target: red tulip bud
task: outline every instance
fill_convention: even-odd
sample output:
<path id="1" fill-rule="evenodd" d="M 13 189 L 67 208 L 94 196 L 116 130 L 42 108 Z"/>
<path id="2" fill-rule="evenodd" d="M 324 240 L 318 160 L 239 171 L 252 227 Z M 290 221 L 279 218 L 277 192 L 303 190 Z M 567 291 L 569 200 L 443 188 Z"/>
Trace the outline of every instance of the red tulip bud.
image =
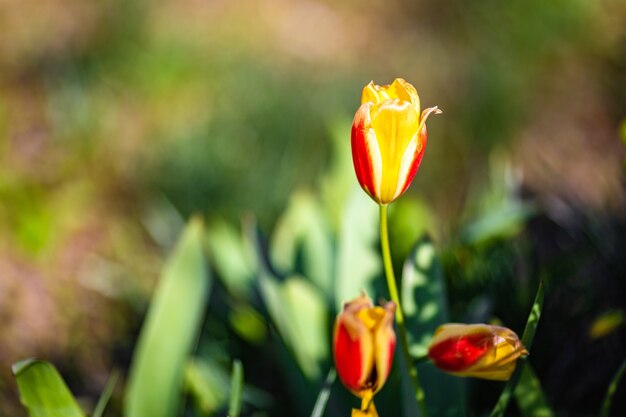
<path id="1" fill-rule="evenodd" d="M 388 302 L 382 307 L 374 307 L 370 299 L 365 294 L 345 304 L 343 312 L 338 315 L 335 324 L 333 350 L 336 367 L 339 377 L 343 384 L 356 395 L 360 397 L 378 392 L 382 387 L 389 375 L 393 359 L 396 338 L 393 326 L 394 316 L 396 305 L 392 302 Z"/>
<path id="2" fill-rule="evenodd" d="M 509 380 L 516 366 L 516 362 L 519 357 L 528 353 L 516 334 L 508 328 L 483 324 L 446 324 L 439 327 L 435 333 L 429 349 L 429 357 L 438 368 L 454 375 L 494 380 Z"/>

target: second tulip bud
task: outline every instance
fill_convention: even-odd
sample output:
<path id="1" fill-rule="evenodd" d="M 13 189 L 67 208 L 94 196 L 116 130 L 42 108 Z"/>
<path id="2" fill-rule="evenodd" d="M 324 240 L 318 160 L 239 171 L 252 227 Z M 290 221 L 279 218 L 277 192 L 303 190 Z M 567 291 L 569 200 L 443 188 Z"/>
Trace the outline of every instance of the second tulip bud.
<path id="1" fill-rule="evenodd" d="M 345 386 L 357 396 L 361 398 L 367 395 L 373 395 L 381 389 L 389 374 L 392 363 L 396 340 L 395 332 L 393 328 L 394 316 L 396 305 L 392 302 L 388 302 L 383 307 L 374 306 L 369 298 L 364 294 L 359 297 L 345 304 L 343 312 L 339 314 L 335 323 L 334 334 L 333 352 L 337 371 L 340 379 Z"/>
<path id="2" fill-rule="evenodd" d="M 441 326 L 436 330 L 428 352 L 429 357 L 438 368 L 454 375 L 493 380 L 508 380 L 515 369 L 517 360 L 520 356 L 529 354 L 514 331 L 504 327 L 482 324 L 446 324 Z"/>

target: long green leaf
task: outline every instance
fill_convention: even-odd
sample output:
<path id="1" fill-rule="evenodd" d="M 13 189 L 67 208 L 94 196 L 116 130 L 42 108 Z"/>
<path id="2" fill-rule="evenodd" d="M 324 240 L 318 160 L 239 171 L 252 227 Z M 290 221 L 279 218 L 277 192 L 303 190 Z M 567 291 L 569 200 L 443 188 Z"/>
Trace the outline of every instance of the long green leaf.
<path id="1" fill-rule="evenodd" d="M 129 382 L 125 406 L 126 417 L 171 417 L 175 415 L 179 406 L 185 364 L 198 336 L 210 289 L 210 280 L 203 253 L 204 228 L 200 219 L 193 219 L 189 223 L 161 275 L 143 327 L 141 331 L 130 372 Z"/>
<path id="2" fill-rule="evenodd" d="M 227 407 L 229 399 L 228 393 L 231 385 L 231 376 L 226 368 L 221 364 L 213 359 L 207 358 L 193 358 L 187 364 L 185 371 L 185 382 L 187 390 L 193 398 L 197 409 L 201 415 L 213 415 L 220 410 Z M 242 395 L 242 401 L 260 409 L 266 409 L 271 407 L 273 400 L 269 394 L 253 386 L 244 384 Z"/>
<path id="3" fill-rule="evenodd" d="M 255 253 L 243 236 L 235 227 L 222 220 L 215 220 L 207 226 L 207 243 L 211 265 L 217 271 L 217 275 L 219 276 L 230 293 L 244 299 L 248 297 L 254 287 L 253 285 L 256 267 Z"/>
<path id="4" fill-rule="evenodd" d="M 239 417 L 241 409 L 242 403 L 243 385 L 244 381 L 243 368 L 242 362 L 238 360 L 234 360 L 233 365 L 231 377 L 230 395 L 229 404 L 229 417 Z"/>
<path id="5" fill-rule="evenodd" d="M 522 338 L 522 343 L 530 353 L 537 326 L 541 315 L 544 298 L 544 288 L 542 280 L 538 288 L 525 328 Z M 520 360 L 514 373 L 505 387 L 491 414 L 491 417 L 502 417 L 521 377 L 525 364 L 525 360 Z"/>
<path id="6" fill-rule="evenodd" d="M 437 327 L 449 321 L 445 284 L 441 265 L 437 257 L 434 245 L 428 238 L 422 238 L 414 247 L 404 265 L 402 277 L 402 302 L 409 335 L 410 350 L 413 357 L 418 358 L 427 355 L 429 345 Z M 465 381 L 441 372 L 429 363 L 422 363 L 418 368 L 421 381 L 424 388 L 427 407 L 429 414 L 433 416 L 451 417 L 463 416 L 465 412 Z M 405 415 L 414 415 L 414 407 L 405 406 Z M 405 398 L 405 404 L 411 404 L 413 395 Z"/>
<path id="7" fill-rule="evenodd" d="M 614 394 L 620 381 L 622 377 L 626 372 L 626 361 L 624 361 L 619 369 L 616 373 L 611 382 L 607 390 L 602 406 L 599 417 L 608 417 L 610 412 L 611 407 Z"/>
<path id="8" fill-rule="evenodd" d="M 341 311 L 343 303 L 357 297 L 361 290 L 365 290 L 370 296 L 375 298 L 374 289 L 374 281 L 380 274 L 382 270 L 382 262 L 380 256 L 378 222 L 378 208 L 363 191 L 355 187 L 350 194 L 343 214 L 338 241 L 338 257 L 336 267 L 335 280 L 336 310 Z"/>
<path id="9" fill-rule="evenodd" d="M 55 367 L 48 362 L 29 359 L 14 364 L 12 370 L 17 382 L 21 402 L 27 409 L 30 417 L 84 417 L 84 414 Z"/>
<path id="10" fill-rule="evenodd" d="M 100 397 L 93 412 L 92 417 L 102 417 L 103 414 L 110 399 L 116 384 L 119 378 L 120 374 L 119 370 L 115 369 L 111 374 L 103 391 L 102 392 Z"/>
<path id="11" fill-rule="evenodd" d="M 262 273 L 259 278 L 261 292 L 271 317 L 286 345 L 291 349 L 300 368 L 309 381 L 313 381 L 321 376 L 320 363 L 329 356 L 328 325 L 328 317 L 327 306 L 320 290 L 302 277 L 298 276 L 290 276 L 283 282 L 279 282 L 272 276 Z"/>
<path id="12" fill-rule="evenodd" d="M 323 385 L 319 393 L 312 412 L 310 417 L 322 417 L 326 408 L 327 403 L 330 396 L 330 392 L 337 375 L 335 368 L 331 368 Z"/>
<path id="13" fill-rule="evenodd" d="M 552 417 L 554 415 L 547 402 L 540 383 L 529 363 L 524 366 L 518 385 L 515 391 L 515 398 L 523 417 Z"/>
<path id="14" fill-rule="evenodd" d="M 330 234 L 330 227 L 326 220 L 321 206 L 314 196 L 306 192 L 297 192 L 292 197 L 286 212 L 279 220 L 274 232 L 270 247 L 270 254 L 273 266 L 280 270 L 283 274 L 301 273 L 313 282 L 330 298 L 332 293 L 333 277 L 333 249 Z"/>

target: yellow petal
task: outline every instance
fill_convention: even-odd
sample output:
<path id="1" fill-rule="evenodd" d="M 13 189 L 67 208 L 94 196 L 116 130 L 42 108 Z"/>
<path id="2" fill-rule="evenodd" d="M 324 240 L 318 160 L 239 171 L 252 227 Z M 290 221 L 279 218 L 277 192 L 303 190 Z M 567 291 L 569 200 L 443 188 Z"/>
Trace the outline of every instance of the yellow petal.
<path id="1" fill-rule="evenodd" d="M 379 189 L 380 200 L 383 204 L 393 201 L 397 195 L 399 183 L 404 183 L 405 178 L 400 178 L 401 169 L 403 158 L 411 142 L 417 134 L 420 124 L 419 114 L 411 103 L 395 99 L 372 106 L 370 115 L 372 128 L 375 133 L 382 161 L 382 174 Z"/>
<path id="2" fill-rule="evenodd" d="M 395 311 L 396 307 L 394 302 L 388 302 L 384 308 L 384 315 L 379 322 L 374 332 L 375 346 L 375 363 L 377 374 L 377 380 L 374 387 L 375 392 L 379 391 L 386 381 L 391 369 L 396 341 L 396 337 L 393 327 Z"/>
<path id="3" fill-rule="evenodd" d="M 420 102 L 418 94 L 414 86 L 403 79 L 397 77 L 391 85 L 387 90 L 390 98 L 397 98 L 404 101 L 410 102 L 415 108 L 417 113 L 420 114 Z"/>
<path id="4" fill-rule="evenodd" d="M 373 392 L 369 391 L 363 396 L 361 409 L 352 409 L 351 417 L 379 417 L 373 400 Z"/>
<path id="5" fill-rule="evenodd" d="M 375 84 L 372 80 L 368 85 L 365 86 L 362 92 L 362 97 L 361 104 L 366 104 L 364 103 L 371 102 L 377 104 L 390 99 L 390 97 L 387 91 L 387 87 L 385 86 L 382 87 Z"/>

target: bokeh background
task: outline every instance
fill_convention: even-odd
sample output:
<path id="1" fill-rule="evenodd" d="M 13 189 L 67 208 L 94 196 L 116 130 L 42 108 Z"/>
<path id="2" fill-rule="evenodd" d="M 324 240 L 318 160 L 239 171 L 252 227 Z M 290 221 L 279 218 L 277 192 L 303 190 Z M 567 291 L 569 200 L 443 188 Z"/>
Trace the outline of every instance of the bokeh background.
<path id="1" fill-rule="evenodd" d="M 546 305 L 532 360 L 549 401 L 558 415 L 595 416 L 610 378 L 626 355 L 626 191 L 624 178 L 626 127 L 626 3 L 620 0 L 481 0 L 415 1 L 240 0 L 100 0 L 0 0 L 0 415 L 23 416 L 9 365 L 33 355 L 53 361 L 84 404 L 93 404 L 113 367 L 126 370 L 159 270 L 187 218 L 194 213 L 234 225 L 253 216 L 268 237 L 297 189 L 315 193 L 327 186 L 328 174 L 349 151 L 349 127 L 363 86 L 371 80 L 383 85 L 400 76 L 415 84 L 424 107 L 438 105 L 445 113 L 429 120 L 429 141 L 422 167 L 392 222 L 395 262 L 399 264 L 425 229 L 436 242 L 446 275 L 453 319 L 497 318 L 520 332 L 540 276 L 548 281 Z M 253 380 L 276 398 L 288 395 L 279 382 L 263 386 L 262 374 L 273 367 L 244 360 L 250 347 L 219 322 L 219 315 L 204 328 L 242 356 Z M 493 403 L 495 387 L 478 383 L 472 402 L 478 416 Z M 268 409 L 271 415 L 309 415 L 288 401 L 277 401 Z M 616 409 L 626 413 L 623 394 Z"/>

